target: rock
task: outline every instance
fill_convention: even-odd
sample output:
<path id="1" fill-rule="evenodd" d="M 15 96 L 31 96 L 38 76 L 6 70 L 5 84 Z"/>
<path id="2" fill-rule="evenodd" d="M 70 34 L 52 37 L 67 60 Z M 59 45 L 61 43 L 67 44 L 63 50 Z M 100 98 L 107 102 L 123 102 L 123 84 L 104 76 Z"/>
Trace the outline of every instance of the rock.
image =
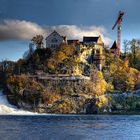
<path id="1" fill-rule="evenodd" d="M 108 111 L 105 109 L 102 111 L 105 113 Z"/>
<path id="2" fill-rule="evenodd" d="M 18 106 L 19 108 L 23 108 L 27 110 L 32 110 L 33 106 L 29 104 L 22 102 L 24 101 L 19 101 L 21 102 L 18 102 Z"/>
<path id="3" fill-rule="evenodd" d="M 97 114 L 98 110 L 97 106 L 96 105 L 96 99 L 91 99 L 91 101 L 90 99 L 86 105 L 86 114 Z"/>

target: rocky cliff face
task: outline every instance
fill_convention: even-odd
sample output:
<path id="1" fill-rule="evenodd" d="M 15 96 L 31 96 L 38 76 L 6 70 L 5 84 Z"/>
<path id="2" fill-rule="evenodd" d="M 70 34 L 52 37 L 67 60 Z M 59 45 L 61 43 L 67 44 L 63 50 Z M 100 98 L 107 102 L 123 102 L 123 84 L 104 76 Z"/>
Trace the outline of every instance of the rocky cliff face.
<path id="1" fill-rule="evenodd" d="M 9 102 L 15 105 L 19 108 L 21 108 L 25 110 L 42 113 L 46 113 L 63 114 L 94 114 L 98 113 L 98 110 L 97 99 L 95 99 L 95 96 L 89 95 L 84 93 L 74 94 L 69 93 L 61 95 L 57 95 L 53 93 L 50 93 L 50 95 L 43 95 L 45 96 L 44 98 L 39 92 L 25 89 L 23 92 L 22 97 L 17 98 L 13 93 L 10 94 L 14 96 L 12 96 L 8 95 L 8 98 Z M 48 96 L 47 98 L 46 96 Z"/>
<path id="2" fill-rule="evenodd" d="M 41 80 L 43 81 L 33 79 L 31 78 L 27 75 L 14 76 L 10 76 L 7 80 L 7 86 L 10 91 L 10 94 L 8 94 L 8 98 L 10 102 L 16 105 L 20 108 L 23 108 L 27 110 L 40 112 L 47 113 L 58 113 L 62 114 L 75 113 L 81 114 L 79 113 L 91 113 L 89 114 L 97 113 L 101 110 L 97 109 L 100 108 L 101 109 L 107 106 L 108 102 L 105 97 L 103 99 L 99 99 L 99 96 L 103 95 L 107 89 L 107 84 L 105 81 L 101 72 L 97 71 L 95 76 L 91 74 L 92 78 L 84 79 L 80 80 L 73 78 L 73 76 L 63 79 L 59 79 L 59 77 L 55 78 L 51 81 L 47 79 L 47 81 Z M 95 70 L 94 73 L 95 75 Z"/>

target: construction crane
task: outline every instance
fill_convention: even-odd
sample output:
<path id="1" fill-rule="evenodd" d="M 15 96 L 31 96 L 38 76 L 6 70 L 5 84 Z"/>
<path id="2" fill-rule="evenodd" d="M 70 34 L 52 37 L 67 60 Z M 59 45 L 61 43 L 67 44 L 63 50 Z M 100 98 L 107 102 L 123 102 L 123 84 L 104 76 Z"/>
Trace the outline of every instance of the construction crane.
<path id="1" fill-rule="evenodd" d="M 121 41 L 121 28 L 122 20 L 124 13 L 125 12 L 119 11 L 118 17 L 113 27 L 112 28 L 113 31 L 117 25 L 117 53 L 116 51 L 118 58 L 120 55 Z"/>

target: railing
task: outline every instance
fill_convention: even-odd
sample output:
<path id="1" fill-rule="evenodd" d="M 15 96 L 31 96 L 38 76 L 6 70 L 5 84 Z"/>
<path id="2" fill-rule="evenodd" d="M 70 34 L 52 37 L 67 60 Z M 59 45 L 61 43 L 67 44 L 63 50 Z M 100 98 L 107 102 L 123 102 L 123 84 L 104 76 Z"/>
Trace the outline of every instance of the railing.
<path id="1" fill-rule="evenodd" d="M 54 76 L 50 75 L 45 75 L 47 76 L 39 76 L 38 79 L 47 80 L 90 80 L 90 77 L 84 76 L 71 76 L 65 75 L 61 76 L 63 75 L 59 76 L 55 75 L 56 76 L 52 75 Z"/>
<path id="2" fill-rule="evenodd" d="M 42 80 L 90 80 L 90 77 L 81 75 L 77 75 L 63 74 L 43 74 L 41 75 L 28 75 L 28 77 L 32 79 L 33 77 L 33 79 L 36 78 Z M 20 75 L 16 76 L 19 77 L 20 77 Z"/>

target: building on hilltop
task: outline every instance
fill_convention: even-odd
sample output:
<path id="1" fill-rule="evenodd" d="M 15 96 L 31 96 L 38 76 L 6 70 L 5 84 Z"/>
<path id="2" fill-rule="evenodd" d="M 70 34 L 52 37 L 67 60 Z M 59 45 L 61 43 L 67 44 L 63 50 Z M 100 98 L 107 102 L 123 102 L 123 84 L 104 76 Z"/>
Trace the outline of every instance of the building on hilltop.
<path id="1" fill-rule="evenodd" d="M 78 39 L 71 40 L 67 40 L 67 37 L 61 36 L 58 32 L 54 31 L 47 37 L 46 38 L 46 48 L 51 48 L 49 49 L 55 50 L 58 46 L 59 48 L 60 44 L 65 43 L 69 46 L 74 45 L 76 47 L 76 51 L 77 51 L 79 56 L 78 57 L 80 58 L 81 62 L 86 62 L 86 61 L 90 63 L 91 64 L 95 64 L 100 71 L 102 68 L 104 57 L 104 43 L 101 37 L 102 36 L 90 37 L 87 36 L 86 38 L 84 35 L 83 40 L 81 43 Z"/>
<path id="2" fill-rule="evenodd" d="M 67 44 L 70 45 L 75 44 L 79 44 L 80 43 L 78 39 L 73 39 L 75 40 L 67 40 Z"/>
<path id="3" fill-rule="evenodd" d="M 114 41 L 114 42 L 111 48 L 110 47 L 110 52 L 114 54 L 115 55 L 117 55 L 117 50 L 118 46 L 116 41 Z"/>
<path id="4" fill-rule="evenodd" d="M 92 45 L 97 43 L 99 38 L 100 37 L 83 37 L 83 41 L 84 45 Z"/>
<path id="5" fill-rule="evenodd" d="M 98 69 L 101 70 L 102 70 L 102 66 L 104 61 L 104 43 L 101 37 L 102 36 L 98 36 L 94 37 L 83 37 L 83 42 L 82 42 L 84 46 L 88 47 L 90 51 L 88 54 L 89 54 L 87 60 L 88 58 L 89 63 L 91 63 L 95 64 Z"/>
<path id="6" fill-rule="evenodd" d="M 50 34 L 50 35 L 46 37 L 46 48 L 55 49 L 62 43 L 65 42 L 67 42 L 66 36 L 61 36 L 58 32 L 54 31 Z"/>

